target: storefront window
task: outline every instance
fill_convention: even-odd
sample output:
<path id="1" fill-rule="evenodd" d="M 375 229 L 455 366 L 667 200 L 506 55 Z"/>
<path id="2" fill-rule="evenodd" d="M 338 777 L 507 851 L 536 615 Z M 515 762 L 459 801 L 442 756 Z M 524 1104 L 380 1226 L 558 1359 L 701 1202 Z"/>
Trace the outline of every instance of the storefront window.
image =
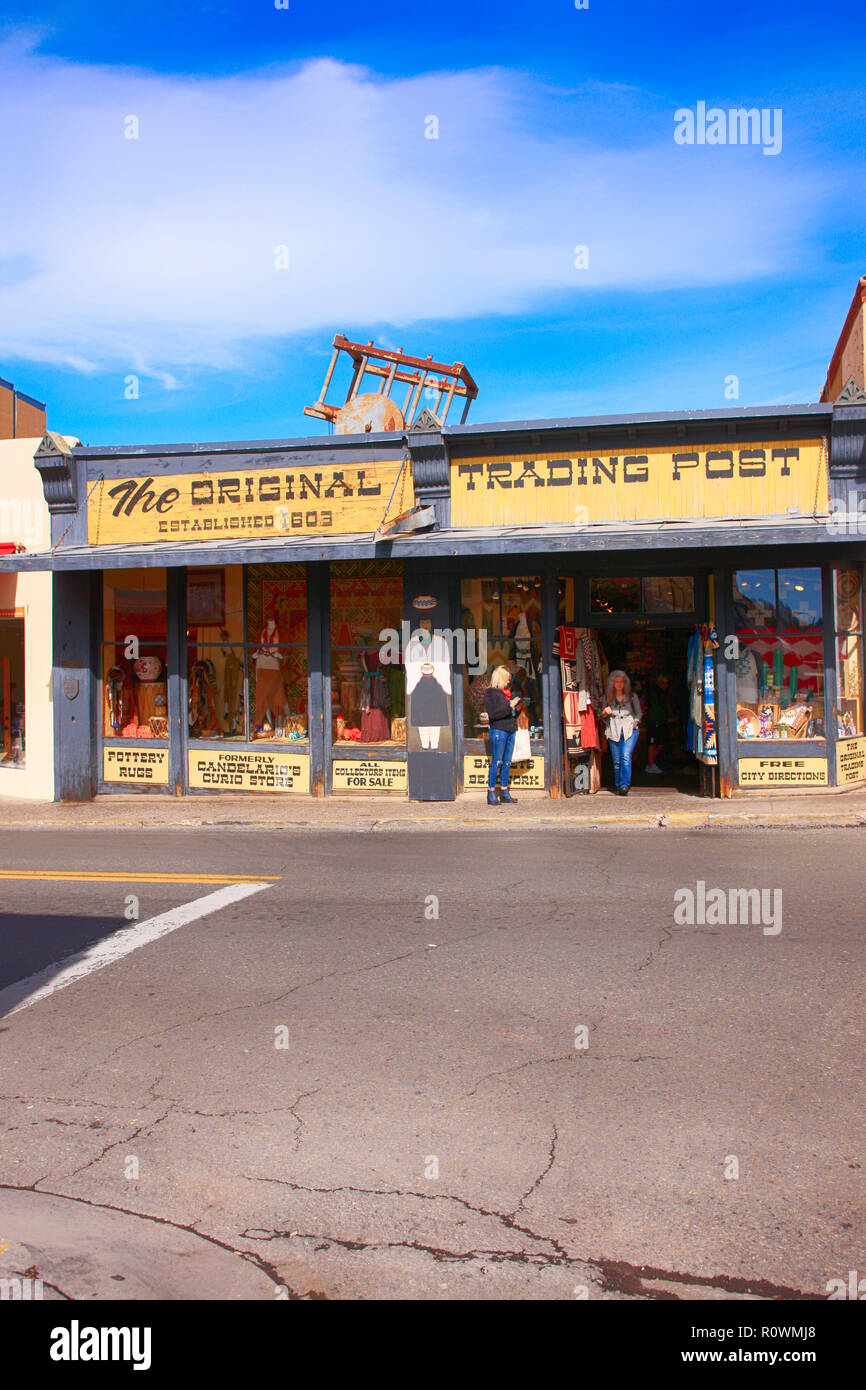
<path id="1" fill-rule="evenodd" d="M 243 617 L 243 566 L 188 569 L 186 586 L 188 731 L 190 739 L 206 738 L 243 740 L 247 735 L 245 717 L 245 659 Z"/>
<path id="2" fill-rule="evenodd" d="M 695 608 L 695 587 L 694 576 L 663 575 L 638 577 L 602 577 L 590 579 L 590 610 L 593 615 L 614 617 L 643 614 L 659 614 L 692 613 Z"/>
<path id="3" fill-rule="evenodd" d="M 693 576 L 666 576 L 650 576 L 642 578 L 642 611 L 649 614 L 676 613 L 692 613 L 695 608 L 695 584 Z"/>
<path id="4" fill-rule="evenodd" d="M 105 572 L 103 582 L 102 709 L 103 737 L 109 740 L 125 738 L 167 741 L 168 726 L 166 666 L 166 635 L 167 629 L 166 580 L 164 568 Z"/>
<path id="5" fill-rule="evenodd" d="M 735 573 L 733 599 L 738 650 L 736 660 L 737 722 L 739 739 L 794 740 L 824 739 L 826 735 L 824 700 L 824 657 L 821 572 L 818 567 L 777 570 L 748 570 Z"/>
<path id="6" fill-rule="evenodd" d="M 25 767 L 25 678 L 24 655 L 24 617 L 11 617 L 0 619 L 0 735 L 2 739 L 0 750 L 0 761 L 3 765 L 21 768 Z"/>
<path id="7" fill-rule="evenodd" d="M 463 669 L 464 691 L 464 737 L 481 738 L 486 731 L 483 697 L 493 670 L 500 664 L 507 665 L 512 673 L 511 690 L 523 695 L 532 739 L 543 739 L 541 610 L 542 592 L 540 576 L 465 579 L 461 587 L 462 627 L 466 635 L 467 661 Z"/>
<path id="8" fill-rule="evenodd" d="M 837 737 L 843 739 L 863 734 L 863 645 L 862 588 L 860 571 L 856 569 L 837 569 L 834 574 L 836 649 L 838 702 L 837 717 Z"/>
<path id="9" fill-rule="evenodd" d="M 405 671 L 401 664 L 380 661 L 380 632 L 389 629 L 400 634 L 403 615 L 403 589 L 402 564 L 398 561 L 342 562 L 331 566 L 330 591 L 331 626 L 332 718 L 334 744 L 345 746 L 354 743 L 404 747 L 406 743 L 405 694 Z"/>
<path id="10" fill-rule="evenodd" d="M 641 604 L 641 582 L 639 578 L 605 577 L 590 579 L 590 609 L 593 614 L 623 615 L 640 613 Z"/>
<path id="11" fill-rule="evenodd" d="M 816 568 L 778 570 L 777 598 L 777 622 L 779 631 L 813 631 L 823 628 L 821 570 Z"/>
<path id="12" fill-rule="evenodd" d="M 247 629 L 246 662 L 249 687 L 248 716 L 250 739 L 290 742 L 308 739 L 307 602 L 306 572 L 303 565 L 250 565 L 247 570 Z"/>

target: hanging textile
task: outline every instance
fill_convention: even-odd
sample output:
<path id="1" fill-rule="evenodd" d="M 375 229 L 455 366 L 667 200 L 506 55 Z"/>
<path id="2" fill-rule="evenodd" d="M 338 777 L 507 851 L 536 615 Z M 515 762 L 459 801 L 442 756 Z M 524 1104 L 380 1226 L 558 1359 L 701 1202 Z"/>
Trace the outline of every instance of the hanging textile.
<path id="1" fill-rule="evenodd" d="M 577 653 L 577 629 L 569 626 L 559 626 L 557 630 L 553 648 L 553 655 L 558 656 L 564 660 L 575 660 Z"/>
<path id="2" fill-rule="evenodd" d="M 585 749 L 593 749 L 602 750 L 600 726 L 594 710 L 591 706 L 580 714 L 580 735 L 581 747 Z"/>
<path id="3" fill-rule="evenodd" d="M 689 751 L 699 757 L 703 752 L 703 702 L 704 652 L 699 630 L 697 627 L 689 639 L 687 658 L 687 680 L 689 688 L 689 696 L 687 734 L 687 746 Z"/>
<path id="4" fill-rule="evenodd" d="M 715 689 L 714 653 L 720 644 L 715 628 L 707 624 L 696 628 L 689 640 L 687 670 L 689 689 L 689 713 L 687 735 L 687 748 L 701 761 L 708 765 L 717 765 L 718 757 Z"/>
<path id="5" fill-rule="evenodd" d="M 703 721 L 702 725 L 703 743 L 702 761 L 709 765 L 718 765 L 717 728 L 715 690 L 714 653 L 719 648 L 719 640 L 715 628 L 703 623 L 700 634 L 703 651 Z"/>
<path id="6" fill-rule="evenodd" d="M 560 658 L 565 758 L 583 751 L 589 754 L 590 792 L 599 791 L 601 784 L 601 762 L 602 736 L 597 713 L 602 708 L 606 678 L 603 655 L 596 634 L 588 629 L 563 625 L 557 629 L 552 653 Z"/>

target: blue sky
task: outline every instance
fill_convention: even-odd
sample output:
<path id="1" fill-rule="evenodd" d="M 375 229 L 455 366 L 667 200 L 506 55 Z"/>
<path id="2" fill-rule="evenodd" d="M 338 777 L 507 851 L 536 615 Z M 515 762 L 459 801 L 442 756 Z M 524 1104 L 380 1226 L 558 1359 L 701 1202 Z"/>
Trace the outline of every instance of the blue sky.
<path id="1" fill-rule="evenodd" d="M 352 5 L 324 0 L 290 0 L 286 11 L 261 3 L 171 4 L 39 3 L 0 26 L 0 189 L 0 374 L 49 404 L 49 423 L 93 443 L 267 438 L 319 433 L 326 427 L 301 413 L 317 394 L 335 331 L 467 365 L 481 386 L 472 421 L 814 401 L 859 275 L 866 273 L 863 158 L 866 122 L 857 49 L 832 20 L 803 3 L 692 5 L 594 0 L 578 11 L 572 1 Z M 782 109 L 782 149 L 767 157 L 759 146 L 679 146 L 673 140 L 675 110 L 697 104 Z M 139 398 L 125 399 L 128 375 L 139 377 Z M 439 121 L 438 140 L 424 138 L 430 114 Z M 588 246 L 589 266 L 575 266 L 576 246 Z M 124 138 L 128 116 L 138 119 L 138 139 Z M 731 375 L 739 380 L 739 398 L 724 395 Z M 275 267 L 276 247 L 286 247 L 287 269 Z"/>

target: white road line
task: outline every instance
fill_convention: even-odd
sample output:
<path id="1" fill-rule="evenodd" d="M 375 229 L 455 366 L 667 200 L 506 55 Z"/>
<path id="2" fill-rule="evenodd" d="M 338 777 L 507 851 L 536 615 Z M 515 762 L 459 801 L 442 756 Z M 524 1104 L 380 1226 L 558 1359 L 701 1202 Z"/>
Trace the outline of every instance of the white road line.
<path id="1" fill-rule="evenodd" d="M 52 994 L 121 959 L 133 951 L 174 931 L 190 922 L 226 907 L 266 888 L 273 887 L 271 882 L 233 884 L 152 918 L 119 931 L 70 957 L 61 969 L 50 965 L 24 980 L 15 982 L 0 991 L 0 1016 L 8 1016 L 29 1007 Z"/>

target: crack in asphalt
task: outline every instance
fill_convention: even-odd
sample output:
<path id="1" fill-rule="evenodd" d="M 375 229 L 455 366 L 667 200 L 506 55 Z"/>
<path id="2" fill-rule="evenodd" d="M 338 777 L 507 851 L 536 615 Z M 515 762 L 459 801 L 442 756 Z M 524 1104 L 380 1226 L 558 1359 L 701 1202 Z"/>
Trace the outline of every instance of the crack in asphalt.
<path id="1" fill-rule="evenodd" d="M 173 1108 L 169 1107 L 162 1115 L 153 1120 L 148 1120 L 144 1122 L 129 1135 L 124 1135 L 104 1146 L 100 1152 L 79 1168 L 62 1176 L 64 1181 L 78 1175 L 102 1160 L 112 1149 L 124 1144 L 131 1144 L 143 1133 L 150 1131 L 155 1128 L 170 1116 Z M 34 1185 L 33 1190 L 37 1190 L 38 1183 Z M 37 1181 L 42 1182 L 47 1179 L 43 1178 Z M 46 1177 L 50 1176 L 50 1172 Z"/>
<path id="2" fill-rule="evenodd" d="M 345 1184 L 334 1188 L 319 1188 L 278 1178 L 241 1174 L 247 1181 L 272 1183 L 287 1187 L 295 1191 L 324 1195 L 335 1195 L 342 1192 L 351 1192 L 359 1195 L 416 1198 L 420 1200 L 453 1202 L 474 1214 L 499 1221 L 508 1229 L 528 1237 L 533 1241 L 553 1247 L 561 1264 L 575 1260 L 553 1236 L 541 1235 L 515 1220 L 520 1202 L 513 1212 L 503 1212 L 478 1206 L 459 1196 L 447 1193 L 422 1193 L 412 1190 L 390 1189 L 367 1189 Z M 528 1191 L 532 1191 L 551 1166 L 549 1161 L 544 1171 Z"/>
<path id="3" fill-rule="evenodd" d="M 602 1272 L 602 1287 L 608 1291 L 639 1295 L 660 1300 L 679 1300 L 679 1295 L 670 1291 L 646 1289 L 644 1281 L 662 1281 L 680 1284 L 685 1287 L 704 1287 L 718 1289 L 727 1293 L 751 1294 L 764 1299 L 824 1301 L 827 1294 L 810 1293 L 787 1286 L 775 1284 L 765 1279 L 722 1275 L 697 1275 L 642 1265 L 638 1266 L 622 1260 L 612 1260 L 602 1256 L 593 1258 L 592 1264 Z"/>
<path id="4" fill-rule="evenodd" d="M 427 954 L 430 946 L 425 943 L 410 950 L 367 965 L 331 971 L 307 981 L 302 981 L 277 995 L 231 1006 L 226 1009 L 209 1012 L 130 1039 L 115 1048 L 97 1065 L 101 1066 L 111 1061 L 117 1054 L 138 1043 L 165 1036 L 174 1031 L 250 1009 L 277 1004 L 299 991 L 322 983 L 331 979 L 372 972 L 415 956 Z M 437 943 L 437 949 L 441 950 L 451 948 L 485 935 L 517 929 L 515 924 L 503 924 L 493 926 L 487 925 L 473 932 Z M 85 1069 L 84 1076 L 94 1069 Z"/>
<path id="5" fill-rule="evenodd" d="M 10 1270 L 12 1274 L 22 1278 L 34 1280 L 38 1279 L 44 1288 L 48 1288 L 55 1292 L 65 1301 L 75 1301 L 73 1295 L 67 1293 L 54 1283 L 40 1275 L 37 1266 L 33 1264 L 25 1270 L 17 1269 Z"/>
<path id="6" fill-rule="evenodd" d="M 541 1235 L 516 1221 L 516 1214 L 553 1167 L 558 1136 L 555 1125 L 547 1163 L 512 1213 L 506 1213 L 480 1207 L 457 1195 L 448 1193 L 427 1193 L 398 1189 L 368 1189 L 346 1184 L 332 1188 L 315 1187 L 282 1179 L 242 1175 L 247 1181 L 276 1183 L 296 1191 L 324 1195 L 334 1195 L 345 1192 L 378 1197 L 416 1198 L 420 1200 L 453 1202 L 476 1215 L 500 1221 L 507 1229 L 528 1237 L 537 1244 L 550 1246 L 553 1252 L 492 1250 L 482 1247 L 464 1251 L 455 1251 L 417 1241 L 359 1241 L 322 1232 L 246 1227 L 238 1238 L 265 1243 L 282 1239 L 322 1240 L 352 1252 L 396 1248 L 414 1249 L 431 1255 L 437 1261 L 464 1262 L 483 1259 L 564 1268 L 577 1266 L 594 1271 L 601 1290 L 654 1301 L 680 1300 L 679 1294 L 664 1289 L 648 1287 L 644 1281 L 716 1288 L 729 1293 L 745 1293 L 768 1299 L 817 1300 L 821 1295 L 808 1293 L 763 1279 L 722 1275 L 696 1275 L 592 1255 L 586 1256 L 571 1255 L 553 1236 Z M 575 1218 L 559 1217 L 565 1224 L 578 1224 Z"/>
<path id="7" fill-rule="evenodd" d="M 457 1097 L 456 1100 L 460 1100 L 474 1096 L 482 1085 L 487 1081 L 497 1078 L 509 1076 L 527 1068 L 539 1065 L 558 1063 L 564 1061 L 572 1061 L 576 1059 L 576 1052 L 566 1052 L 554 1056 L 531 1059 L 509 1068 L 493 1071 L 482 1076 L 471 1090 Z"/>
<path id="8" fill-rule="evenodd" d="M 657 957 L 663 946 L 674 937 L 674 932 L 668 927 L 661 925 L 661 929 L 664 935 L 649 954 L 637 967 L 637 971 L 640 972 L 652 963 Z"/>
<path id="9" fill-rule="evenodd" d="M 510 1077 L 525 1069 L 541 1065 L 550 1065 L 565 1062 L 575 1063 L 582 1065 L 588 1062 L 610 1062 L 617 1061 L 629 1063 L 641 1063 L 647 1061 L 669 1061 L 671 1057 L 642 1054 L 632 1057 L 615 1054 L 599 1055 L 588 1049 L 574 1050 L 549 1057 L 533 1058 L 505 1069 L 493 1071 L 482 1076 L 471 1090 L 455 1098 L 459 1100 L 473 1097 L 485 1082 L 498 1078 Z"/>
<path id="10" fill-rule="evenodd" d="M 119 1053 L 138 1043 L 165 1036 L 180 1029 L 193 1027 L 197 1024 L 247 1010 L 276 1004 L 305 988 L 310 988 L 327 980 L 338 977 L 366 973 L 409 958 L 428 948 L 417 947 L 412 950 L 369 965 L 348 970 L 335 970 L 306 981 L 301 982 L 287 990 L 282 991 L 276 996 L 234 1005 L 228 1008 L 209 1012 L 191 1019 L 185 1019 L 161 1029 L 132 1038 L 112 1050 L 98 1065 L 103 1066 Z"/>
<path id="11" fill-rule="evenodd" d="M 295 1153 L 299 1150 L 302 1137 L 302 1131 L 307 1123 L 296 1112 L 296 1108 L 302 1100 L 318 1094 L 323 1088 L 319 1087 L 312 1091 L 301 1093 L 291 1107 L 287 1107 L 289 1112 L 297 1122 L 297 1128 L 293 1146 Z"/>
<path id="12" fill-rule="evenodd" d="M 142 1135 L 149 1139 L 152 1130 L 174 1115 L 205 1118 L 232 1118 L 239 1116 L 286 1113 L 291 1114 L 296 1126 L 294 1148 L 296 1153 L 300 1146 L 302 1129 L 306 1123 L 296 1110 L 301 1101 L 318 1093 L 323 1088 L 317 1088 L 313 1091 L 300 1093 L 290 1105 L 259 1110 L 239 1110 L 224 1112 L 207 1112 L 185 1107 L 178 1103 L 171 1104 L 161 1115 L 143 1122 L 133 1131 L 105 1144 L 100 1151 L 78 1168 L 67 1174 L 61 1174 L 62 1181 L 77 1176 L 101 1161 L 110 1151 L 122 1145 L 131 1144 Z M 93 1122 L 59 1120 L 53 1117 L 38 1117 L 41 1122 L 92 1129 Z M 54 1175 L 54 1169 L 50 1169 L 46 1174 L 27 1185 L 28 1190 L 36 1191 L 41 1190 L 40 1185 Z M 158 1080 L 148 1089 L 153 1093 Z M 15 1100 L 24 1101 L 25 1097 L 14 1097 Z"/>
<path id="13" fill-rule="evenodd" d="M 543 1252 L 533 1253 L 522 1251 L 489 1250 L 484 1248 L 473 1248 L 467 1251 L 450 1251 L 418 1241 L 405 1240 L 372 1242 L 354 1241 L 324 1233 L 295 1231 L 263 1230 L 256 1228 L 248 1228 L 241 1232 L 239 1238 L 266 1243 L 273 1240 L 290 1239 L 315 1240 L 326 1242 L 351 1251 L 363 1251 L 405 1248 L 429 1254 L 438 1262 L 450 1262 L 455 1263 L 487 1259 L 492 1263 L 510 1262 L 541 1267 L 566 1267 L 575 1265 L 585 1268 L 586 1261 L 566 1255 L 548 1255 Z"/>
<path id="14" fill-rule="evenodd" d="M 548 1154 L 548 1161 L 544 1168 L 520 1199 L 511 1216 L 515 1216 L 519 1210 L 525 1210 L 526 1201 L 536 1190 L 552 1168 L 555 1161 L 558 1138 L 557 1125 L 552 1121 L 552 1128 L 553 1132 Z"/>

